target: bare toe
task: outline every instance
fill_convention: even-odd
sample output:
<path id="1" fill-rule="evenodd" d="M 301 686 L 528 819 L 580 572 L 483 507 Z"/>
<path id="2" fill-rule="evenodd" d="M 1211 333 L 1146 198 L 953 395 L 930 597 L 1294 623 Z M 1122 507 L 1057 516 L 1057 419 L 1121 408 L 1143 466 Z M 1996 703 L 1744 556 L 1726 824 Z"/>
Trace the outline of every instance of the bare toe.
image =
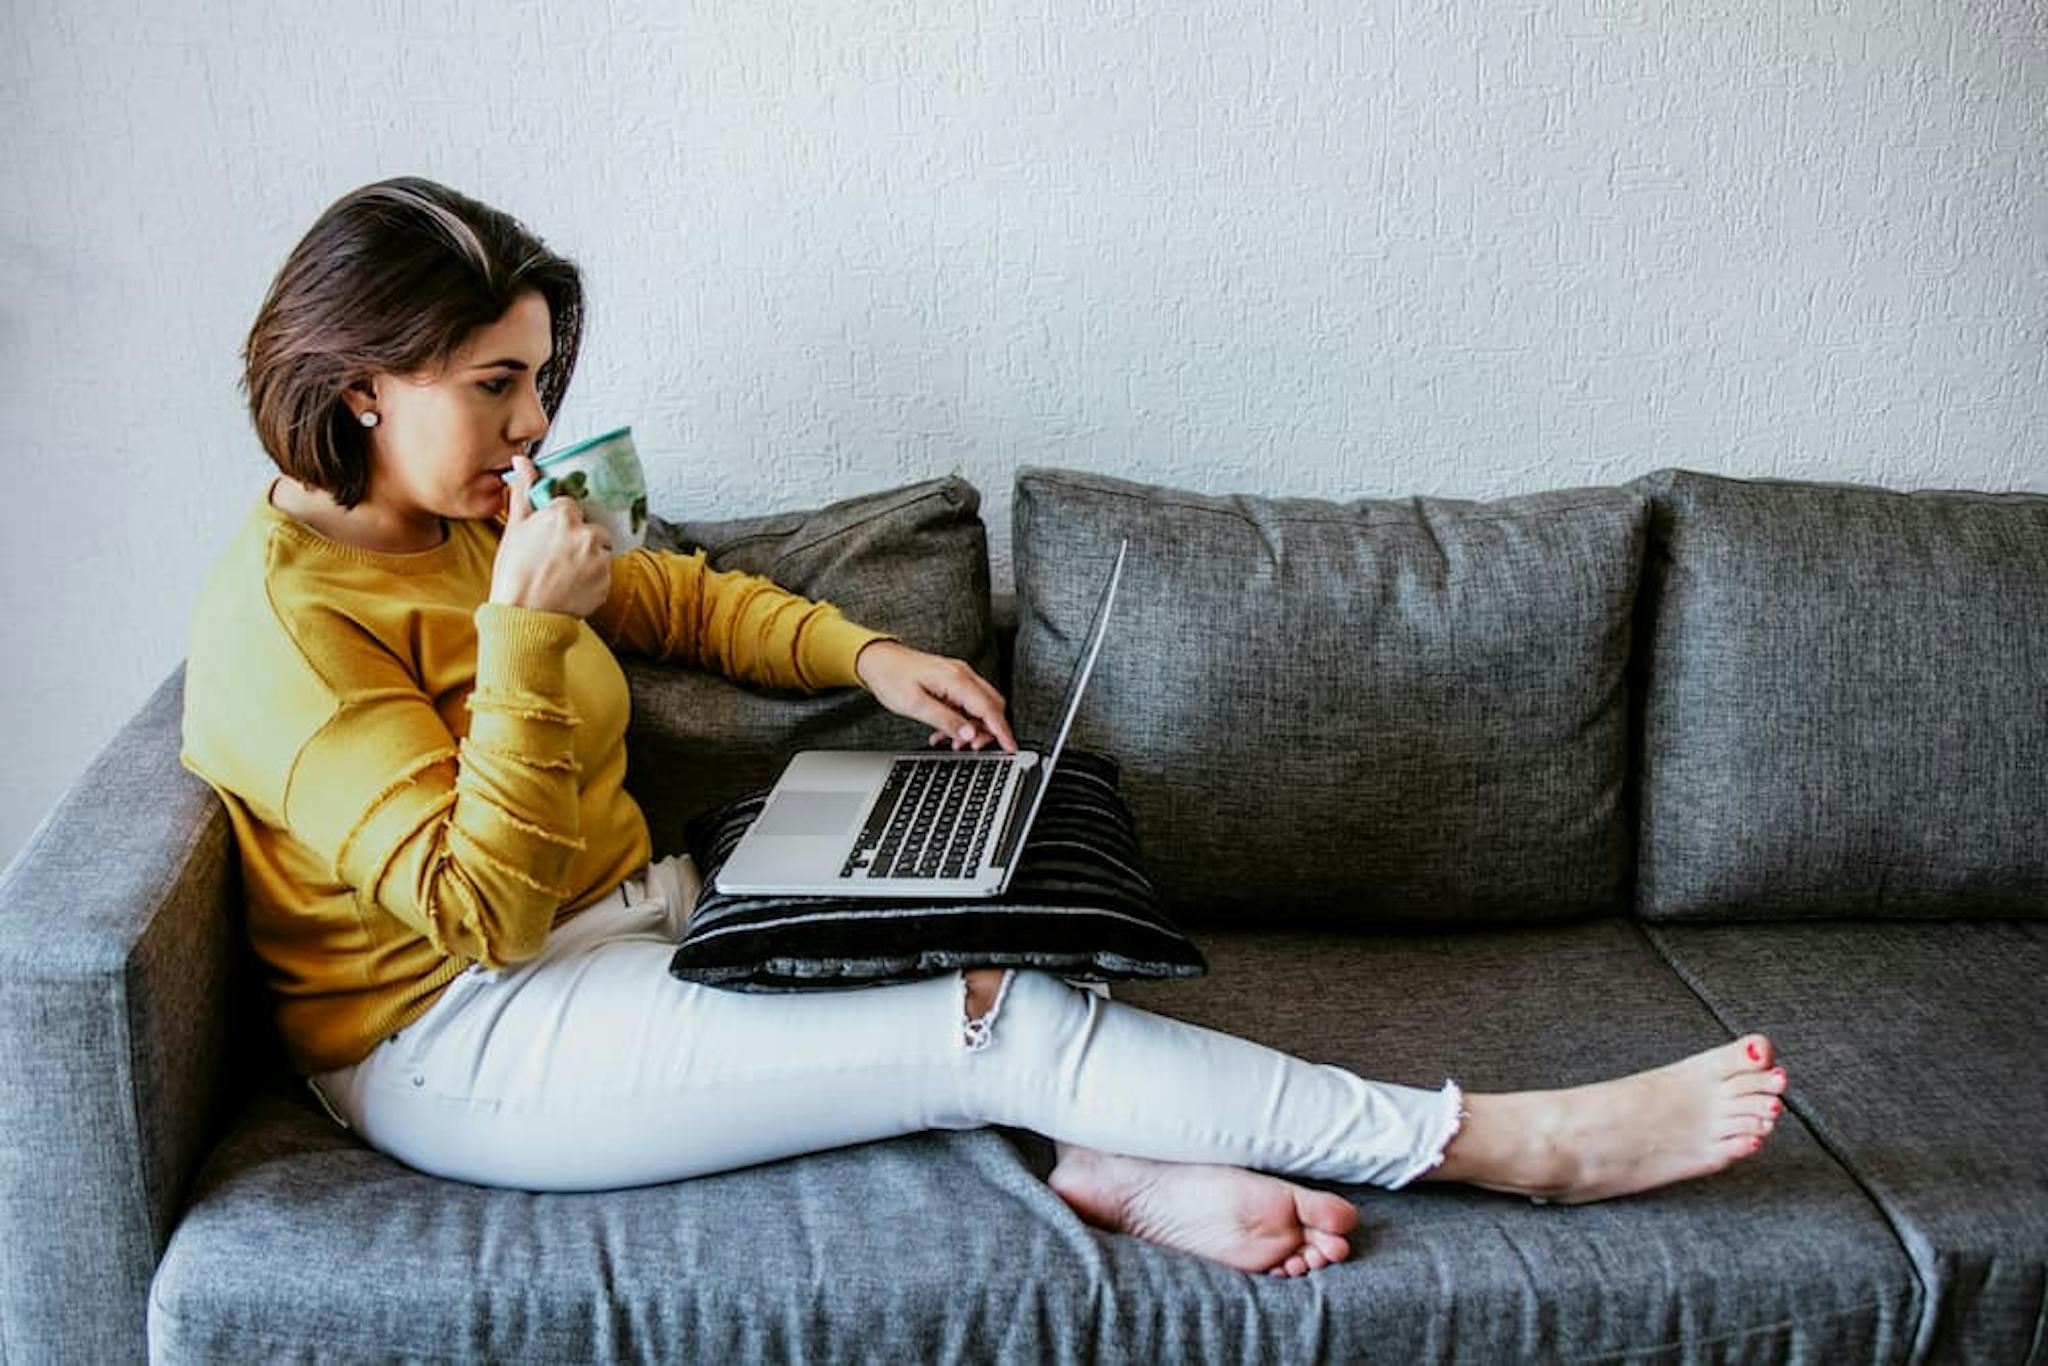
<path id="1" fill-rule="evenodd" d="M 1347 1199 L 1332 1192 L 1294 1187 L 1296 1211 L 1302 1225 L 1313 1234 L 1318 1231 L 1334 1236 L 1340 1241 L 1359 1226 L 1358 1209 Z"/>
<path id="2" fill-rule="evenodd" d="M 1727 1076 L 1722 1083 L 1734 1095 L 1781 1095 L 1789 1088 L 1789 1080 L 1786 1069 L 1780 1064 L 1768 1068 L 1740 1070 Z"/>
<path id="3" fill-rule="evenodd" d="M 1723 1111 L 1725 1133 L 1767 1135 L 1772 1131 L 1783 1109 L 1782 1100 L 1767 1094 L 1755 1094 L 1738 1098 L 1728 1103 Z"/>
<path id="4" fill-rule="evenodd" d="M 1733 1134 L 1718 1140 L 1711 1148 L 1714 1162 L 1709 1171 L 1718 1171 L 1742 1159 L 1752 1156 L 1761 1148 L 1763 1137 L 1755 1134 Z"/>
<path id="5" fill-rule="evenodd" d="M 1762 1138 L 1770 1132 L 1771 1122 L 1761 1117 L 1738 1115 L 1729 1115 L 1723 1117 L 1718 1129 L 1718 1137 Z"/>
<path id="6" fill-rule="evenodd" d="M 1739 1037 L 1721 1051 L 1726 1055 L 1724 1076 L 1744 1072 L 1758 1072 L 1768 1069 L 1774 1061 L 1774 1046 L 1768 1037 L 1758 1032 Z"/>
<path id="7" fill-rule="evenodd" d="M 1348 1238 L 1313 1227 L 1306 1227 L 1304 1231 L 1309 1248 L 1319 1253 L 1329 1262 L 1339 1262 L 1347 1259 L 1352 1251 Z"/>

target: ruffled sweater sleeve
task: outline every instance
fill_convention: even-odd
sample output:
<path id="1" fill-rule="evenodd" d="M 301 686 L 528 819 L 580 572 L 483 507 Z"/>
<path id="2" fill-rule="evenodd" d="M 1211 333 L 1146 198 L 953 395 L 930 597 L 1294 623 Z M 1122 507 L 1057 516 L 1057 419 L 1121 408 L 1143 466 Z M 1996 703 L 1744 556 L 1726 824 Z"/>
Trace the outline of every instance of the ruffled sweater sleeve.
<path id="1" fill-rule="evenodd" d="M 285 822 L 358 896 L 422 933 L 442 952 L 497 967 L 536 955 L 569 891 L 563 879 L 573 855 L 582 848 L 574 736 L 579 720 L 568 696 L 566 658 L 580 625 L 567 615 L 488 603 L 477 609 L 476 685 L 468 700 L 469 732 L 458 743 L 431 702 L 397 662 L 367 647 L 334 714 L 305 744 L 294 761 L 284 800 Z"/>
<path id="2" fill-rule="evenodd" d="M 853 624 L 830 602 L 807 600 L 762 577 L 711 568 L 702 550 L 688 555 L 641 549 L 614 560 L 610 597 L 590 623 L 612 645 L 645 656 L 712 669 L 736 680 L 774 688 L 810 691 L 860 684 L 854 666 L 859 651 L 872 641 L 894 637 Z"/>

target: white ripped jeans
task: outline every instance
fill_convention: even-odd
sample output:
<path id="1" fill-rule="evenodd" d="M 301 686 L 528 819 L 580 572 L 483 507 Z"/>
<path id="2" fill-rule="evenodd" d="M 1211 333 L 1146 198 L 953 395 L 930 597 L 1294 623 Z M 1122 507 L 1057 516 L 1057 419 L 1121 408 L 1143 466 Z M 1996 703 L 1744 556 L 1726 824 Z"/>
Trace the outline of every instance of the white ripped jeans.
<path id="1" fill-rule="evenodd" d="M 1460 1091 L 1450 1082 L 1439 1092 L 1382 1083 L 1122 1004 L 1039 971 L 1010 972 L 985 1016 L 970 1023 L 959 973 L 906 985 L 788 994 L 741 994 L 673 979 L 667 965 L 699 888 L 688 858 L 663 859 L 554 931 L 539 957 L 498 972 L 475 966 L 455 979 L 422 1019 L 380 1044 L 363 1062 L 310 1079 L 331 1110 L 377 1149 L 429 1174 L 525 1190 L 593 1190 L 663 1182 L 926 1129 L 1007 1125 L 1104 1151 L 1170 1161 L 1216 1163 L 1341 1182 L 1398 1188 L 1437 1164 L 1460 1119 Z"/>

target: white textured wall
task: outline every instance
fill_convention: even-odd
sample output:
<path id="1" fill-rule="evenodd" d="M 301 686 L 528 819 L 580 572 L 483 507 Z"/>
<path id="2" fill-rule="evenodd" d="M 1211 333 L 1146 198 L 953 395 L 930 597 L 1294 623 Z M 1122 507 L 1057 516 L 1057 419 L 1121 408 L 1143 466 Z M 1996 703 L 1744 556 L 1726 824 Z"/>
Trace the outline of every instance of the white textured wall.
<path id="1" fill-rule="evenodd" d="M 390 173 L 426 173 L 509 209 L 585 267 L 594 307 L 583 366 L 557 435 L 632 421 L 653 467 L 659 511 L 731 513 L 794 506 L 956 469 L 979 484 L 1006 565 L 1009 474 L 1020 461 L 1073 465 L 1215 490 L 1484 496 L 1628 477 L 1662 465 L 1917 485 L 2048 489 L 2048 23 L 2037 0 L 1281 0 L 1243 5 L 1182 0 L 752 0 L 691 4 L 300 3 L 296 0 L 5 0 L 0 12 L 0 625 L 6 751 L 1 858 L 180 655 L 184 615 L 210 556 L 266 478 L 235 389 L 238 345 L 272 272 L 317 212 L 346 189 Z"/>

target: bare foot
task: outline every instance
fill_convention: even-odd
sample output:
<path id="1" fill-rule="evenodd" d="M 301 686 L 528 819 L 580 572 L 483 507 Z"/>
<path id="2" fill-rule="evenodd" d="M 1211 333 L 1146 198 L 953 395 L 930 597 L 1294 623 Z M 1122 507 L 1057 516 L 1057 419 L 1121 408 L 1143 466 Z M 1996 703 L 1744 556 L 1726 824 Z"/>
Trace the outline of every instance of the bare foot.
<path id="1" fill-rule="evenodd" d="M 1468 1097 L 1465 1123 L 1427 1179 L 1455 1181 L 1567 1203 L 1581 1203 L 1621 1196 L 1716 1172 L 1757 1151 L 1781 1114 L 1787 1080 L 1765 1035 L 1753 1034 L 1659 1068 L 1592 1085 L 1565 1090 Z"/>
<path id="2" fill-rule="evenodd" d="M 1058 1162 L 1047 1184 L 1087 1222 L 1247 1271 L 1286 1276 L 1304 1275 L 1350 1256 L 1347 1234 L 1358 1225 L 1358 1211 L 1341 1196 L 1302 1187 L 1278 1178 L 1233 1167 L 1162 1162 L 1105 1153 L 1060 1143 Z"/>

